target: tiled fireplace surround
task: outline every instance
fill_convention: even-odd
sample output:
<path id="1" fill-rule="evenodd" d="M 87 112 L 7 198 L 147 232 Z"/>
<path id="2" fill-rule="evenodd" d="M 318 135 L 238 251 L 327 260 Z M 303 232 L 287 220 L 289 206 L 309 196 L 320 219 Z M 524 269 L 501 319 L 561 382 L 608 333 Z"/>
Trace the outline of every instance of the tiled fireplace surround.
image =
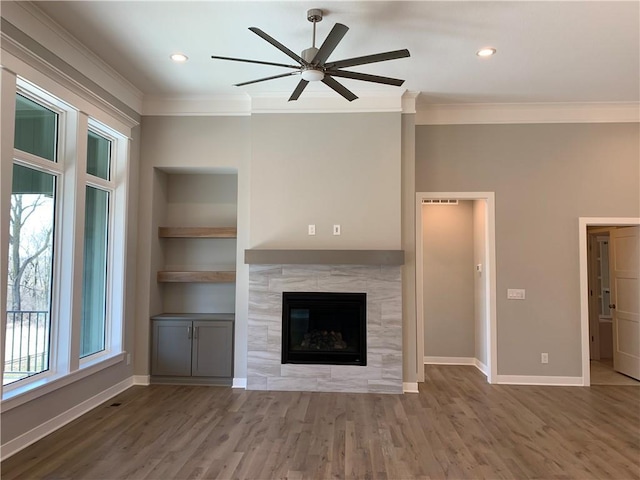
<path id="1" fill-rule="evenodd" d="M 324 264 L 251 264 L 249 272 L 248 360 L 247 388 L 255 390 L 271 390 L 402 393 L 402 285 L 400 265 Z M 367 366 L 281 364 L 282 306 L 282 295 L 284 291 L 293 292 L 363 292 L 367 294 Z"/>

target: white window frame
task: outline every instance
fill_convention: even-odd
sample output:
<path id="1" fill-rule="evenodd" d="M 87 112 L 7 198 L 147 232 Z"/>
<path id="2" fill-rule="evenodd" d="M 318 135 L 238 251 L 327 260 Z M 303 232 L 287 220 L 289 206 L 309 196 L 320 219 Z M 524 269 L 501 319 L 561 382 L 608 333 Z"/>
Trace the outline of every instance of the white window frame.
<path id="1" fill-rule="evenodd" d="M 87 137 L 89 131 L 99 135 L 111 142 L 109 173 L 109 181 L 87 173 L 85 164 L 83 172 L 84 180 L 83 191 L 89 186 L 109 193 L 108 214 L 107 255 L 106 302 L 105 311 L 105 342 L 103 350 L 79 359 L 80 368 L 84 368 L 123 351 L 124 333 L 124 290 L 119 288 L 119 283 L 114 272 L 118 271 L 118 245 L 123 245 L 126 239 L 125 235 L 124 223 L 116 218 L 116 212 L 124 209 L 120 208 L 122 203 L 126 201 L 126 195 L 118 194 L 117 179 L 123 177 L 122 164 L 122 156 L 127 154 L 121 145 L 127 141 L 121 134 L 92 118 L 88 118 Z M 124 268 L 121 275 L 124 276 Z"/>
<path id="2" fill-rule="evenodd" d="M 2 412 L 11 409 L 125 360 L 124 343 L 124 330 L 126 263 L 126 221 L 130 130 L 117 120 L 110 117 L 101 109 L 88 104 L 72 92 L 62 89 L 53 81 L 42 81 L 42 88 L 17 75 L 13 96 L 18 93 L 58 113 L 58 137 L 56 162 L 40 159 L 34 155 L 14 149 L 14 162 L 56 175 L 55 225 L 50 334 L 49 370 L 2 387 Z M 106 329 L 105 336 L 105 350 L 79 359 L 82 304 L 82 277 L 84 240 L 85 194 L 87 185 L 106 189 L 102 179 L 86 173 L 87 136 L 89 129 L 112 141 L 109 189 L 110 193 Z M 11 117 L 15 122 L 15 111 Z M 48 93 L 45 88 L 56 93 Z"/>

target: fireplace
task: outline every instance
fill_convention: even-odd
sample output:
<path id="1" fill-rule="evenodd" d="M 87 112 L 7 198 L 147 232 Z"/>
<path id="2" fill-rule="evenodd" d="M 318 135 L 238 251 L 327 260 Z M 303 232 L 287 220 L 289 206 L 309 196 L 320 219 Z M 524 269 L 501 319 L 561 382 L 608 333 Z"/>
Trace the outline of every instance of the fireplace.
<path id="1" fill-rule="evenodd" d="M 366 293 L 298 292 L 283 292 L 282 325 L 282 364 L 311 364 L 354 365 L 367 366 L 366 344 Z"/>

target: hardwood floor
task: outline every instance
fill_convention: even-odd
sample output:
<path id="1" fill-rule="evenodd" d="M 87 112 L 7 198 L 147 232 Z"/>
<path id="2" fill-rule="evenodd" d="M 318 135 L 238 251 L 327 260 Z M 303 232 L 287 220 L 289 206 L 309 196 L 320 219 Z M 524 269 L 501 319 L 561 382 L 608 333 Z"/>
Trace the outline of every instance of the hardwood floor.
<path id="1" fill-rule="evenodd" d="M 132 388 L 2 463 L 2 479 L 67 479 L 290 478 L 383 478 L 392 479 L 437 478 L 640 479 L 640 389 L 622 386 L 570 387 L 490 386 L 474 367 L 426 366 L 427 381 L 420 386 L 420 393 L 403 395 L 244 391 L 227 388 L 156 385 Z"/>
<path id="2" fill-rule="evenodd" d="M 613 368 L 613 363 L 612 359 L 604 359 L 600 360 L 590 360 L 590 381 L 591 385 L 627 385 L 640 387 L 640 381 L 617 372 Z"/>

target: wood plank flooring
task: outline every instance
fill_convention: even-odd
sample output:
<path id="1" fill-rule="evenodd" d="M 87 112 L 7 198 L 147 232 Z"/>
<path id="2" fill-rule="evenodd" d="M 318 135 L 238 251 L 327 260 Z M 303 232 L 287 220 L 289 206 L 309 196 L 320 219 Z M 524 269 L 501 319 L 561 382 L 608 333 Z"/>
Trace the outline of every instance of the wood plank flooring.
<path id="1" fill-rule="evenodd" d="M 488 386 L 484 376 L 473 367 L 425 366 L 427 381 L 420 386 L 420 393 L 401 395 L 246 391 L 227 388 L 156 385 L 145 387 L 134 387 L 3 462 L 1 468 L 2 479 L 185 479 L 190 478 L 247 479 L 376 479 L 450 478 L 459 479 L 640 479 L 640 388 L 620 386 L 568 387 Z"/>

